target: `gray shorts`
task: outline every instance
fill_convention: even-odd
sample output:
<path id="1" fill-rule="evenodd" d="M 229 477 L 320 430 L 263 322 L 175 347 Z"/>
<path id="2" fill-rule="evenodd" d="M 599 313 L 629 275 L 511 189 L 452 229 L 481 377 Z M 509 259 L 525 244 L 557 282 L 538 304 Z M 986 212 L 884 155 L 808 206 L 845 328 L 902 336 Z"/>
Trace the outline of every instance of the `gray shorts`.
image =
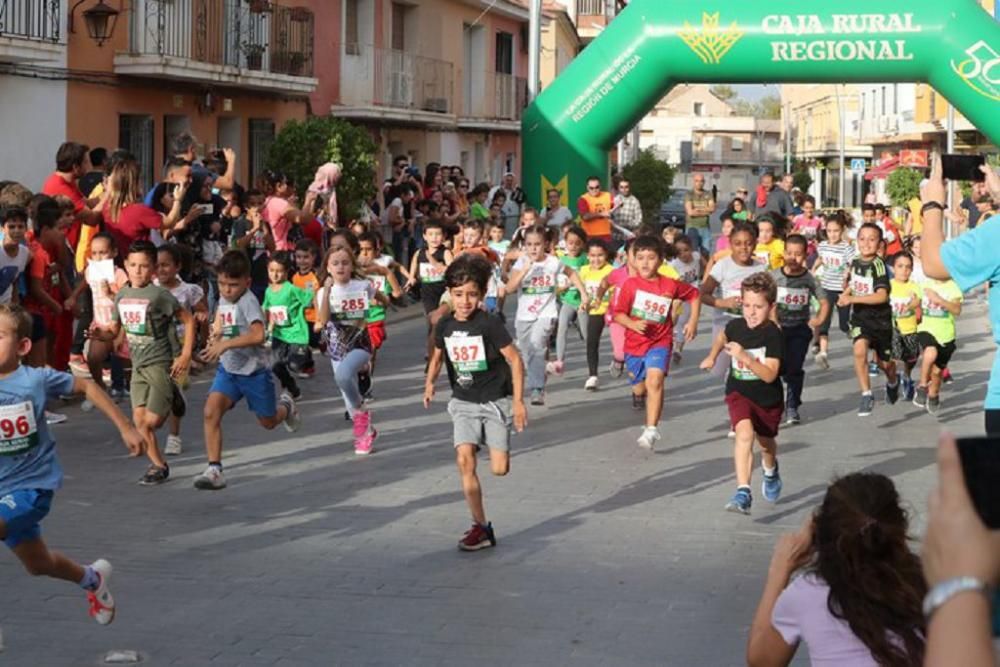
<path id="1" fill-rule="evenodd" d="M 472 444 L 479 447 L 484 445 L 497 451 L 509 452 L 512 421 L 512 400 L 507 397 L 492 402 L 480 404 L 453 398 L 448 402 L 448 411 L 454 422 L 454 446 L 465 444 Z"/>

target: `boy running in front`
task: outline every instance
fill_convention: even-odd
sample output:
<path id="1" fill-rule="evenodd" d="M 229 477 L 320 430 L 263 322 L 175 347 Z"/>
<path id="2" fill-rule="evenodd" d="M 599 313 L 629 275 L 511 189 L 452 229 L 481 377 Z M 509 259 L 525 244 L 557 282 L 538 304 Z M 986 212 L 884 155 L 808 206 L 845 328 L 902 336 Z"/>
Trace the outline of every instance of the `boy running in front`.
<path id="1" fill-rule="evenodd" d="M 749 514 L 752 503 L 751 479 L 753 463 L 753 444 L 755 436 L 761 447 L 763 475 L 762 493 L 768 502 L 777 502 L 783 487 L 778 468 L 776 439 L 783 411 L 783 395 L 780 372 L 784 349 L 781 331 L 771 317 L 777 296 L 777 286 L 772 276 L 766 273 L 758 273 L 744 279 L 741 288 L 741 308 L 743 316 L 730 321 L 714 342 L 709 354 L 699 367 L 710 372 L 724 348 L 732 361 L 726 384 L 726 401 L 735 433 L 734 462 L 737 481 L 737 491 L 724 508 L 728 511 Z"/>
<path id="2" fill-rule="evenodd" d="M 855 372 L 862 392 L 858 415 L 867 416 L 872 413 L 875 401 L 871 389 L 871 382 L 868 370 L 869 351 L 873 349 L 877 357 L 879 367 L 887 377 L 886 397 L 889 404 L 894 404 L 898 400 L 899 390 L 895 364 L 892 360 L 893 321 L 890 300 L 891 285 L 885 263 L 877 254 L 882 238 L 882 230 L 873 223 L 866 223 L 859 229 L 857 237 L 859 257 L 853 260 L 850 267 L 847 286 L 838 301 L 838 306 L 852 306 L 851 335 L 853 342 Z"/>
<path id="3" fill-rule="evenodd" d="M 919 407 L 925 407 L 931 415 L 937 414 L 940 404 L 940 392 L 943 375 L 956 349 L 956 333 L 955 318 L 961 314 L 963 299 L 962 291 L 952 279 L 944 281 L 927 278 L 920 287 L 922 298 L 921 306 L 922 318 L 917 328 L 917 338 L 922 350 L 920 381 L 913 402 Z"/>
<path id="4" fill-rule="evenodd" d="M 435 393 L 434 384 L 442 365 L 446 365 L 453 393 L 447 409 L 454 423 L 454 446 L 463 489 L 474 523 L 457 545 L 462 551 L 473 551 L 495 546 L 496 540 L 492 524 L 486 518 L 479 479 L 476 472 L 476 455 L 482 445 L 488 446 L 492 473 L 502 477 L 509 472 L 510 431 L 511 423 L 520 432 L 526 427 L 527 419 L 524 401 L 524 367 L 519 353 L 499 316 L 486 312 L 480 307 L 493 269 L 484 258 L 463 253 L 447 268 L 445 280 L 454 310 L 439 321 L 434 330 L 435 347 L 427 373 L 424 397 L 425 408 L 429 407 Z"/>
<path id="5" fill-rule="evenodd" d="M 251 264 L 245 252 L 232 250 L 224 254 L 218 264 L 217 275 L 220 298 L 207 347 L 200 355 L 205 364 L 220 361 L 204 408 L 204 431 L 208 465 L 204 473 L 195 479 L 194 487 L 201 490 L 218 490 L 226 487 L 222 464 L 223 435 L 221 425 L 223 416 L 243 398 L 262 426 L 269 431 L 282 423 L 290 433 L 299 429 L 299 416 L 291 395 L 284 391 L 277 402 L 267 350 L 263 346 L 266 339 L 265 316 L 255 295 L 251 291 Z"/>
<path id="6" fill-rule="evenodd" d="M 625 361 L 632 387 L 634 403 L 645 397 L 645 427 L 637 442 L 640 447 L 652 450 L 660 437 L 658 426 L 662 413 L 664 380 L 669 370 L 673 337 L 673 301 L 683 301 L 690 304 L 691 315 L 684 329 L 685 340 L 690 341 L 695 337 L 700 313 L 700 293 L 697 287 L 657 274 L 664 258 L 661 239 L 653 236 L 644 236 L 636 239 L 632 245 L 637 275 L 626 280 L 612 308 L 614 321 L 625 328 Z"/>
<path id="7" fill-rule="evenodd" d="M 0 537 L 31 575 L 43 575 L 76 583 L 86 591 L 90 606 L 90 614 L 101 626 L 111 623 L 115 615 L 115 603 L 108 587 L 112 566 L 107 560 L 100 559 L 88 566 L 82 566 L 58 552 L 50 550 L 41 536 L 40 523 L 49 512 L 55 491 L 61 486 L 63 474 L 56 456 L 55 444 L 44 415 L 46 402 L 59 396 L 80 392 L 114 423 L 133 457 L 139 455 L 145 445 L 144 439 L 114 404 L 108 395 L 93 382 L 47 368 L 31 368 L 21 363 L 31 349 L 32 317 L 18 305 L 2 304 L 0 308 Z"/>

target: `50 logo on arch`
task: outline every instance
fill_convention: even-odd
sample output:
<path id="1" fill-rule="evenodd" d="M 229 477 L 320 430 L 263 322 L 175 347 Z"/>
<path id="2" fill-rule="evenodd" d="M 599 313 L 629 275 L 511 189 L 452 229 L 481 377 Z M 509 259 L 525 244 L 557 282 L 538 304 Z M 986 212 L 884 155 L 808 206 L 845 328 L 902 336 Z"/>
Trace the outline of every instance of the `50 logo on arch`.
<path id="1" fill-rule="evenodd" d="M 954 72 L 968 85 L 981 95 L 996 101 L 1000 101 L 1000 54 L 984 40 L 980 40 L 964 51 L 968 58 L 957 63 L 952 59 L 951 66 Z"/>

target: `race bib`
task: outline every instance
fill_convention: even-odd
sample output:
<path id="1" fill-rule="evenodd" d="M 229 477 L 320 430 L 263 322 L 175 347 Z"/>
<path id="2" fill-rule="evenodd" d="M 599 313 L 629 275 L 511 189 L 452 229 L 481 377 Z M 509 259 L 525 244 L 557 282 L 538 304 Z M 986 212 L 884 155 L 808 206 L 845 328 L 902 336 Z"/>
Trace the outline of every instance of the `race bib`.
<path id="1" fill-rule="evenodd" d="M 419 264 L 419 275 L 422 282 L 431 283 L 443 282 L 444 278 L 446 267 L 442 266 L 436 266 L 429 262 L 423 262 Z"/>
<path id="2" fill-rule="evenodd" d="M 670 316 L 672 299 L 668 297 L 661 296 L 641 290 L 637 290 L 630 313 L 630 316 L 658 324 L 664 324 Z"/>
<path id="3" fill-rule="evenodd" d="M 755 251 L 754 257 L 763 264 L 770 265 L 770 252 L 766 251 Z"/>
<path id="4" fill-rule="evenodd" d="M 791 288 L 779 286 L 777 290 L 777 303 L 779 307 L 786 310 L 798 311 L 808 306 L 810 299 L 810 290 L 803 288 Z"/>
<path id="5" fill-rule="evenodd" d="M 483 337 L 479 336 L 453 335 L 445 339 L 446 350 L 449 358 L 455 370 L 460 373 L 466 373 L 486 371 L 488 367 Z"/>
<path id="6" fill-rule="evenodd" d="M 585 285 L 588 296 L 591 302 L 596 304 L 597 295 L 599 291 L 601 283 L 599 282 L 586 282 Z M 604 302 L 608 302 L 609 295 L 607 290 L 604 295 Z"/>
<path id="7" fill-rule="evenodd" d="M 230 339 L 239 336 L 240 330 L 237 319 L 237 306 L 232 304 L 224 305 L 220 304 L 217 309 L 221 330 L 221 334 L 223 338 Z"/>
<path id="8" fill-rule="evenodd" d="M 11 405 L 0 406 L 0 455 L 5 456 L 22 454 L 38 446 L 39 439 L 33 406 L 31 400 Z"/>
<path id="9" fill-rule="evenodd" d="M 522 283 L 522 290 L 525 294 L 532 295 L 552 294 L 555 291 L 556 281 L 554 274 L 544 272 L 544 267 L 537 267 Z"/>
<path id="10" fill-rule="evenodd" d="M 890 303 L 894 317 L 899 318 L 906 318 L 911 317 L 915 314 L 913 309 L 910 306 L 911 299 L 909 297 L 903 298 L 890 298 Z"/>
<path id="11" fill-rule="evenodd" d="M 731 360 L 731 374 L 734 379 L 745 381 L 756 381 L 761 379 L 750 369 L 750 366 L 733 358 Z M 745 352 L 756 361 L 763 363 L 765 359 L 766 348 L 755 348 L 753 349 L 745 349 Z"/>
<path id="12" fill-rule="evenodd" d="M 741 301 L 742 291 L 741 283 L 735 286 L 724 287 L 722 293 L 722 298 L 725 299 L 735 298 Z M 742 309 L 740 305 L 734 308 L 725 309 L 726 312 L 738 315 L 742 314 Z"/>
<path id="13" fill-rule="evenodd" d="M 816 238 L 817 234 L 817 228 L 810 226 L 806 226 L 801 228 L 801 232 L 808 240 L 812 240 Z"/>
<path id="14" fill-rule="evenodd" d="M 285 326 L 289 324 L 289 318 L 287 306 L 282 305 L 280 306 L 271 306 L 268 310 L 269 319 L 270 323 L 276 326 Z"/>
<path id="15" fill-rule="evenodd" d="M 922 313 L 924 317 L 943 318 L 947 316 L 948 312 L 942 307 L 932 302 L 926 297 L 922 299 Z"/>
<path id="16" fill-rule="evenodd" d="M 341 320 L 357 320 L 364 319 L 369 305 L 368 293 L 362 291 L 344 292 L 335 297 L 332 309 L 334 319 Z"/>
<path id="17" fill-rule="evenodd" d="M 127 335 L 133 335 L 144 336 L 149 335 L 149 329 L 147 319 L 149 301 L 145 299 L 121 299 L 118 304 L 119 316 L 123 327 Z"/>
<path id="18" fill-rule="evenodd" d="M 825 253 L 821 255 L 822 262 L 825 268 L 834 272 L 834 273 L 838 273 L 842 271 L 845 265 L 843 258 L 839 254 Z"/>
<path id="19" fill-rule="evenodd" d="M 855 274 L 852 274 L 849 285 L 854 295 L 859 296 L 869 296 L 874 294 L 874 282 L 873 277 L 869 275 L 867 276 Z"/>
<path id="20" fill-rule="evenodd" d="M 387 280 L 385 276 L 381 275 L 369 276 L 369 281 L 372 286 L 376 292 L 380 292 L 384 291 Z"/>

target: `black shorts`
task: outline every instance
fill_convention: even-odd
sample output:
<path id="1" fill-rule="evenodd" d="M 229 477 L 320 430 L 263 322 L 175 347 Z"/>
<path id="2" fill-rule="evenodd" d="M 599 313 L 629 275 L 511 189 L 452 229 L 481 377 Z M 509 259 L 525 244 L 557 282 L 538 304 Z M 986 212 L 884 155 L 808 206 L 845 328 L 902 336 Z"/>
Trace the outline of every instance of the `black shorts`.
<path id="1" fill-rule="evenodd" d="M 47 337 L 47 332 L 45 324 L 45 320 L 43 316 L 35 313 L 31 313 L 32 323 L 32 328 L 30 337 L 33 344 Z"/>
<path id="2" fill-rule="evenodd" d="M 446 290 L 444 282 L 438 283 L 423 283 L 420 290 L 422 302 L 426 315 L 438 309 L 441 300 Z"/>
<path id="3" fill-rule="evenodd" d="M 894 329 L 892 343 L 892 358 L 907 363 L 914 363 L 919 357 L 921 351 L 921 347 L 916 333 L 908 334 L 901 334 L 898 329 Z"/>
<path id="4" fill-rule="evenodd" d="M 874 350 L 879 360 L 885 363 L 891 361 L 893 357 L 892 353 L 893 335 L 892 329 L 885 330 L 877 329 L 872 329 L 862 326 L 854 326 L 851 330 L 851 334 L 852 340 L 856 342 L 860 339 L 864 339 L 868 342 L 871 349 Z"/>
<path id="5" fill-rule="evenodd" d="M 950 360 L 957 348 L 954 340 L 942 346 L 937 341 L 932 334 L 925 332 L 918 332 L 917 337 L 922 350 L 933 346 L 937 351 L 937 355 L 934 364 L 937 368 L 942 370 L 948 367 Z"/>

